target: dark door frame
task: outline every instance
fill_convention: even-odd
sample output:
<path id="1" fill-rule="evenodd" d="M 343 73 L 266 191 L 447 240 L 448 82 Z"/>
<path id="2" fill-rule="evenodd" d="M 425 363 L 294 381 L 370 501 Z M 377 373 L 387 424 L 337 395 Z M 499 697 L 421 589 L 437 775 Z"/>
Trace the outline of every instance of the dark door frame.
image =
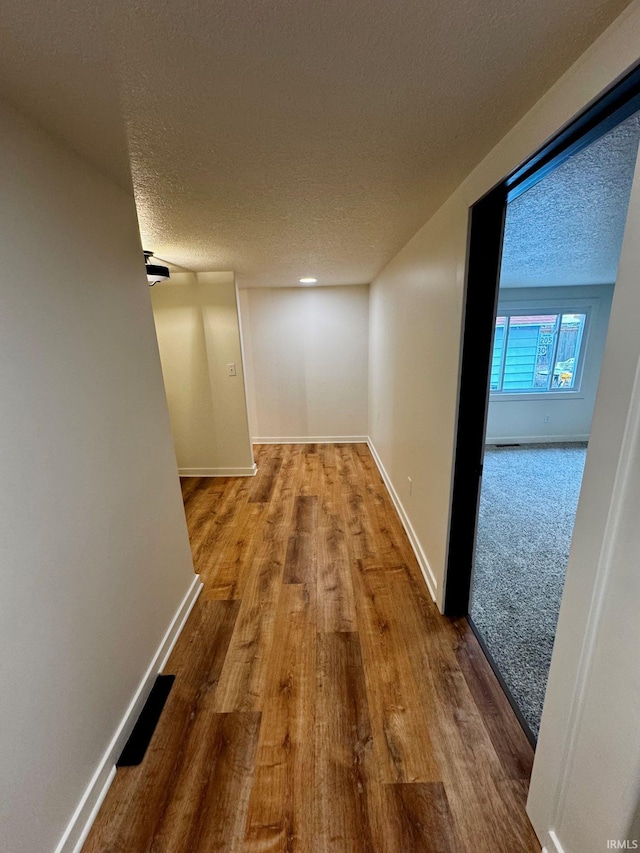
<path id="1" fill-rule="evenodd" d="M 489 394 L 489 378 L 498 291 L 506 205 L 533 186 L 570 157 L 583 149 L 640 109 L 640 65 L 607 88 L 602 95 L 481 198 L 470 209 L 466 276 L 463 309 L 462 344 L 459 375 L 457 419 L 449 529 L 444 611 L 448 616 L 467 616 L 469 608 Z"/>

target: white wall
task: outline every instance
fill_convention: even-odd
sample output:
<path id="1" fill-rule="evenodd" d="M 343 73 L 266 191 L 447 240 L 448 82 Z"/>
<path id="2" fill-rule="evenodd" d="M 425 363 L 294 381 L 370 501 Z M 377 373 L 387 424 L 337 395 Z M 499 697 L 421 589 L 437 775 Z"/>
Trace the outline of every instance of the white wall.
<path id="1" fill-rule="evenodd" d="M 471 173 L 444 205 L 391 262 L 371 285 L 370 362 L 370 435 L 418 537 L 437 582 L 437 602 L 442 604 L 454 445 L 462 305 L 469 206 L 493 186 L 639 58 L 640 6 L 636 0 Z M 408 489 L 407 476 L 413 477 L 412 496 Z"/>
<path id="2" fill-rule="evenodd" d="M 255 469 L 249 432 L 236 293 L 233 273 L 173 273 L 167 283 L 155 285 L 152 289 L 152 303 L 177 459 L 181 474 L 208 475 L 251 475 Z M 228 364 L 236 364 L 236 376 L 228 376 Z"/>
<path id="3" fill-rule="evenodd" d="M 240 291 L 243 335 L 245 350 L 250 423 L 253 441 L 280 438 L 315 439 L 365 437 L 368 433 L 368 286 L 295 288 L 266 288 L 244 289 Z"/>
<path id="4" fill-rule="evenodd" d="M 516 395 L 492 395 L 489 404 L 487 428 L 487 443 L 501 443 L 568 441 L 587 441 L 589 436 L 602 358 L 605 344 L 614 285 L 500 289 L 500 307 L 533 307 L 533 313 L 540 309 L 552 311 L 559 300 L 563 305 L 585 310 L 589 305 L 590 311 L 589 328 L 583 340 L 584 362 L 579 390 L 575 392 L 561 392 L 531 399 Z"/>
<path id="5" fill-rule="evenodd" d="M 4 103 L 0 112 L 0 414 L 0 649 L 0 828 L 0 847 L 8 853 L 50 853 L 57 845 L 194 578 L 133 200 Z"/>

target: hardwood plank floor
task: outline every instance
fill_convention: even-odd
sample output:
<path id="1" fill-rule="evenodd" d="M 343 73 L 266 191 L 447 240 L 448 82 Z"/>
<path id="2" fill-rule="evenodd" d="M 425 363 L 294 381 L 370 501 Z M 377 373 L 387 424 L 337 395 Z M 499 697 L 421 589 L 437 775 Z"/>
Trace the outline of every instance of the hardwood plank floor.
<path id="1" fill-rule="evenodd" d="M 313 850 L 313 827 L 308 818 L 313 812 L 314 786 L 314 759 L 316 636 L 313 611 L 314 603 L 308 587 L 302 585 L 287 585 L 281 591 L 274 636 L 274 646 L 279 651 L 271 657 L 266 689 L 256 767 L 247 823 L 245 850 L 250 851 L 290 850 L 295 844 L 300 849 Z"/>
<path id="2" fill-rule="evenodd" d="M 177 678 L 145 759 L 140 767 L 120 768 L 83 849 L 84 853 L 281 853 L 539 853 L 540 848 L 524 810 L 533 752 L 466 622 L 444 619 L 432 602 L 399 519 L 366 445 L 267 445 L 255 447 L 259 473 L 255 478 L 182 480 L 183 494 L 195 565 L 206 585 L 165 668 Z"/>

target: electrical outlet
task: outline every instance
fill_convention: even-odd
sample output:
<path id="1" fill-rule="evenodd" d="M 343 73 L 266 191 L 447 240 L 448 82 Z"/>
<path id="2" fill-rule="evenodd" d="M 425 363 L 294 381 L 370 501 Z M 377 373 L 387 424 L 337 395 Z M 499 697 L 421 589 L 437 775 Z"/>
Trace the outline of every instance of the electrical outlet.
<path id="1" fill-rule="evenodd" d="M 550 422 L 550 417 L 547 413 L 547 415 L 544 415 L 544 423 L 547 424 Z"/>
<path id="2" fill-rule="evenodd" d="M 412 494 L 412 479 L 411 477 L 407 477 L 409 485 L 409 496 L 413 495 Z"/>

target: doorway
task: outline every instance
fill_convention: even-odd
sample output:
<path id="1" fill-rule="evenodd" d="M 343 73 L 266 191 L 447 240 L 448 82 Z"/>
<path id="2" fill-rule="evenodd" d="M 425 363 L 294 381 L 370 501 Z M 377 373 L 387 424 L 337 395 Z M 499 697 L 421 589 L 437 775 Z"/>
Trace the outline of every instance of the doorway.
<path id="1" fill-rule="evenodd" d="M 532 744 L 537 738 L 574 519 L 588 443 L 589 431 L 640 132 L 637 71 L 633 73 L 472 208 L 456 453 L 449 548 L 445 613 L 467 616 Z"/>

